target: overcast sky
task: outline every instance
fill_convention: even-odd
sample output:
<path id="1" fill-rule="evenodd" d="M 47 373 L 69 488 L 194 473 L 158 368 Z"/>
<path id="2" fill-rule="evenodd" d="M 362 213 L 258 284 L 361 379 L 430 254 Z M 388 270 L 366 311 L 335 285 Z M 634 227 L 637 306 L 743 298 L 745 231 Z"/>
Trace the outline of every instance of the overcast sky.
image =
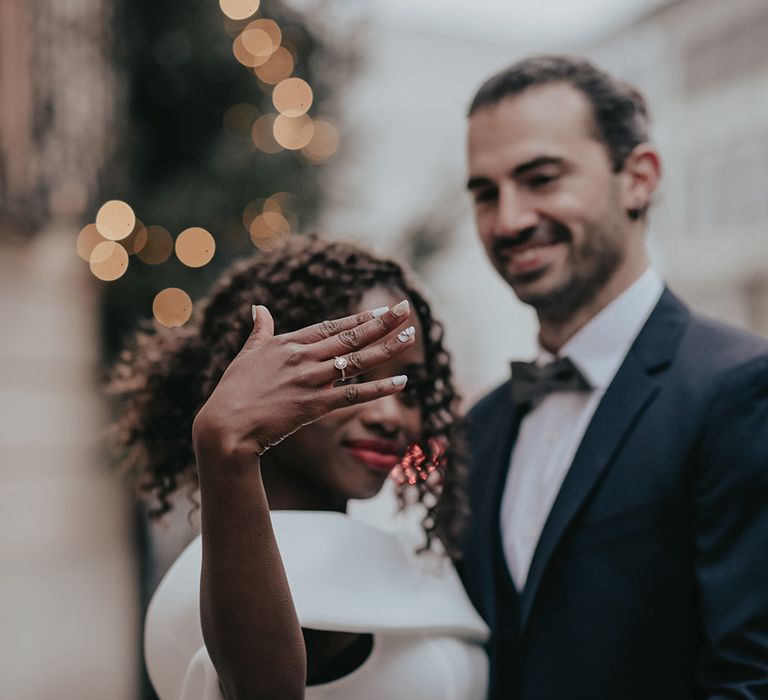
<path id="1" fill-rule="evenodd" d="M 530 37 L 535 40 L 545 36 L 548 40 L 590 39 L 624 23 L 652 8 L 669 2 L 669 0 L 400 0 L 332 0 L 329 4 L 344 14 L 369 17 L 390 24 L 459 35 L 487 36 L 491 39 Z M 289 0 L 296 8 L 305 9 L 327 4 L 327 0 Z"/>

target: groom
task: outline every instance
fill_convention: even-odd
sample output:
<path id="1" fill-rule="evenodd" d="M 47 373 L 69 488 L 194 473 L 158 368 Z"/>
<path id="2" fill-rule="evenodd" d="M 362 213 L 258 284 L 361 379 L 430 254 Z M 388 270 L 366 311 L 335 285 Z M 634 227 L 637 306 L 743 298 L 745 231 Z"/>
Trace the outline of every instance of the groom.
<path id="1" fill-rule="evenodd" d="M 538 358 L 534 364 L 513 363 L 511 379 L 482 399 L 470 412 L 472 522 L 467 535 L 462 575 L 470 596 L 491 627 L 492 698 L 522 700 L 754 700 L 768 697 L 768 342 L 695 315 L 667 289 L 649 262 L 644 241 L 648 209 L 660 177 L 660 156 L 649 142 L 647 109 L 640 93 L 581 59 L 551 56 L 526 59 L 486 81 L 471 103 L 469 123 L 469 181 L 478 231 L 491 263 L 521 301 L 534 307 L 540 323 Z M 691 265 L 697 250 L 691 238 Z"/>

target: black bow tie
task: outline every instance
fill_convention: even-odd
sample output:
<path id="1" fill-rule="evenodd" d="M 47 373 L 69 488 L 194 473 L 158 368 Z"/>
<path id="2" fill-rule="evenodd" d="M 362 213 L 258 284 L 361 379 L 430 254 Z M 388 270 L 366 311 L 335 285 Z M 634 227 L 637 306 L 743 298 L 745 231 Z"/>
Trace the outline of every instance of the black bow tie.
<path id="1" fill-rule="evenodd" d="M 523 362 L 515 361 L 511 363 L 512 376 L 511 381 L 511 392 L 515 404 L 532 406 L 549 393 L 561 391 L 590 391 L 592 387 L 579 370 L 568 357 L 556 360 L 542 367 L 532 362 Z"/>

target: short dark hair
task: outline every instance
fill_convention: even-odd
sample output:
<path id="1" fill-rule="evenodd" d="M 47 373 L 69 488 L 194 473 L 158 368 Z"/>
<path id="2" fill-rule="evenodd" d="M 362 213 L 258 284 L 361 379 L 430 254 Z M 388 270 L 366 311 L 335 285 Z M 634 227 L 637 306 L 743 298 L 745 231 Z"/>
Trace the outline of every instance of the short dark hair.
<path id="1" fill-rule="evenodd" d="M 583 58 L 561 55 L 542 55 L 523 59 L 491 77 L 482 85 L 473 98 L 469 110 L 469 117 L 480 109 L 498 104 L 505 98 L 517 95 L 531 87 L 561 82 L 569 84 L 586 96 L 592 107 L 596 138 L 606 146 L 615 173 L 620 171 L 631 151 L 639 144 L 649 140 L 649 127 L 650 119 L 645 100 L 641 93 L 628 83 L 617 79 Z"/>

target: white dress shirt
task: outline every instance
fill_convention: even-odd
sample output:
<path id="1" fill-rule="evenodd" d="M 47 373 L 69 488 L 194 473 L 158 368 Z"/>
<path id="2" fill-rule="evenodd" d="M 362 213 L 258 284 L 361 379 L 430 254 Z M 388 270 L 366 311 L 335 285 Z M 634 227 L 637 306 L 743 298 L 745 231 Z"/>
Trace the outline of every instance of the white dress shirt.
<path id="1" fill-rule="evenodd" d="M 642 327 L 663 293 L 663 282 L 650 266 L 641 277 L 586 324 L 564 345 L 558 356 L 570 358 L 593 388 L 590 392 L 561 392 L 549 394 L 524 417 L 512 455 L 500 509 L 500 522 L 503 550 L 512 578 L 519 591 L 524 588 L 532 558 L 549 513 L 595 410 Z M 541 348 L 536 364 L 546 364 L 557 358 Z"/>

